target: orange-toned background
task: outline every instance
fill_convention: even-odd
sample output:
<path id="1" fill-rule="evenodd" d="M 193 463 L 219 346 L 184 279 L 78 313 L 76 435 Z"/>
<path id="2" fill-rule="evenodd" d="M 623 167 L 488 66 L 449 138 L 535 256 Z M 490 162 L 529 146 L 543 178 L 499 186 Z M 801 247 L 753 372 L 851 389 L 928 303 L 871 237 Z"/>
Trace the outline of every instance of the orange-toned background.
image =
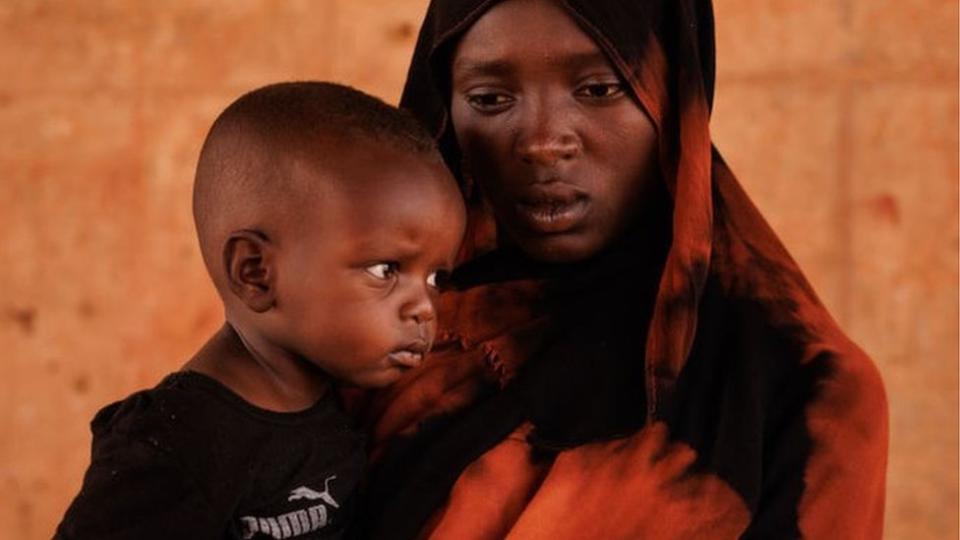
<path id="1" fill-rule="evenodd" d="M 209 0 L 198 2 L 0 0 L 0 243 L 0 352 L 0 538 L 46 539 L 77 489 L 89 455 L 88 421 L 100 406 L 154 382 L 179 366 L 220 322 L 220 310 L 197 255 L 189 208 L 192 171 L 204 132 L 219 110 L 239 94 L 258 85 L 283 79 L 322 78 L 351 83 L 395 103 L 426 0 Z M 958 5 L 951 0 L 717 0 L 719 76 L 713 129 L 716 142 L 845 329 L 875 358 L 885 377 L 891 405 L 891 445 L 888 488 L 887 538 L 957 538 L 958 523 Z"/>

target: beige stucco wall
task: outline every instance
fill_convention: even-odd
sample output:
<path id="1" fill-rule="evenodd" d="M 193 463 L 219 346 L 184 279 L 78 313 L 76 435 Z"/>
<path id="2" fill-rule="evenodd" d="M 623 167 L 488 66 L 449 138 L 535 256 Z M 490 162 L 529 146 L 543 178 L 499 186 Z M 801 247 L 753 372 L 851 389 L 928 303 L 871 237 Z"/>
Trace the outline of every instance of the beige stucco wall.
<path id="1" fill-rule="evenodd" d="M 100 406 L 154 382 L 180 365 L 219 322 L 221 314 L 195 248 L 189 208 L 192 170 L 203 134 L 219 109 L 245 90 L 280 79 L 319 78 L 345 81 L 395 102 L 426 0 L 209 0 L 198 2 L 0 0 L 0 241 L 0 494 L 0 538 L 46 539 L 76 490 L 89 455 L 88 421 Z M 875 358 L 886 380 L 891 406 L 887 538 L 957 538 L 958 478 L 958 6 L 950 0 L 717 0 L 719 75 L 714 126 L 715 141 L 845 329 Z"/>

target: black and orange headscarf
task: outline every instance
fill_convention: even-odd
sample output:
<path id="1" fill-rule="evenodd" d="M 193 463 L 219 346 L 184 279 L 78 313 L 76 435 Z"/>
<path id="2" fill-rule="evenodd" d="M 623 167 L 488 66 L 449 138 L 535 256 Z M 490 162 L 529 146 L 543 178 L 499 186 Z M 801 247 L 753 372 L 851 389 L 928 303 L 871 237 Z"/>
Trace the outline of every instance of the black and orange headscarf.
<path id="1" fill-rule="evenodd" d="M 489 215 L 465 184 L 472 219 L 464 252 L 470 260 L 456 274 L 458 289 L 444 298 L 442 340 L 424 366 L 376 398 L 364 413 L 373 431 L 375 462 L 363 535 L 386 538 L 791 538 L 880 538 L 882 526 L 887 436 L 885 394 L 877 371 L 869 359 L 839 330 L 796 265 L 712 146 L 709 129 L 715 71 L 712 8 L 709 0 L 561 0 L 568 13 L 602 49 L 657 128 L 660 167 L 668 200 L 649 228 L 657 237 L 629 238 L 594 261 L 550 269 L 493 246 Z M 457 173 L 461 160 L 448 115 L 450 53 L 457 39 L 496 1 L 433 0 L 423 23 L 401 103 L 434 130 L 448 164 Z"/>

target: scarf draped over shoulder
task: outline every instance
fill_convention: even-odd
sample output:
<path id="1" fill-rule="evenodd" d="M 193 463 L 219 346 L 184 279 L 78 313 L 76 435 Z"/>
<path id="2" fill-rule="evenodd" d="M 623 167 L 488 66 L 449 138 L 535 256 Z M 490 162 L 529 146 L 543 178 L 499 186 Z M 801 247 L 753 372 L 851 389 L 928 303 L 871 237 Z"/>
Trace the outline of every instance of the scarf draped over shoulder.
<path id="1" fill-rule="evenodd" d="M 385 538 L 879 538 L 882 530 L 887 443 L 886 399 L 879 374 L 869 358 L 842 333 L 794 262 L 711 143 L 709 125 L 715 75 L 712 9 L 709 0 L 561 0 L 570 17 L 599 45 L 657 129 L 665 207 L 642 229 L 653 233 L 628 237 L 594 260 L 557 270 L 496 246 L 494 219 L 460 172 L 461 159 L 448 114 L 450 54 L 458 38 L 496 2 L 489 0 L 432 0 L 423 23 L 401 102 L 435 132 L 447 163 L 461 179 L 470 215 L 461 268 L 455 274 L 455 290 L 444 295 L 440 312 L 441 338 L 423 366 L 364 404 L 361 414 L 372 430 L 374 462 L 362 536 Z"/>

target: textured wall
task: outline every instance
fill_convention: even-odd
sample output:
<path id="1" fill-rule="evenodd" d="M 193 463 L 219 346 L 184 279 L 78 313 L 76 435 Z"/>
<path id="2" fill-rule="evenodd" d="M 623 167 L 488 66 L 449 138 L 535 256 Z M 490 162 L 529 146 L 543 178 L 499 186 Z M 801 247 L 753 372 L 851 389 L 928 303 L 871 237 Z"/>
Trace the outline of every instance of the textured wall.
<path id="1" fill-rule="evenodd" d="M 88 421 L 99 406 L 153 383 L 183 362 L 220 321 L 221 314 L 196 250 L 188 208 L 192 170 L 203 134 L 219 109 L 245 90 L 280 79 L 315 78 L 342 80 L 396 102 L 425 0 L 221 0 L 166 2 L 0 0 L 0 227 L 6 235 L 0 242 L 0 346 L 5 355 L 0 383 L 0 537 L 47 538 L 76 490 L 89 455 Z M 843 326 L 879 362 L 892 404 L 887 525 L 888 538 L 949 538 L 957 536 L 958 150 L 958 101 L 957 2 L 948 0 L 717 0 L 719 76 L 714 129 L 716 142 Z"/>

